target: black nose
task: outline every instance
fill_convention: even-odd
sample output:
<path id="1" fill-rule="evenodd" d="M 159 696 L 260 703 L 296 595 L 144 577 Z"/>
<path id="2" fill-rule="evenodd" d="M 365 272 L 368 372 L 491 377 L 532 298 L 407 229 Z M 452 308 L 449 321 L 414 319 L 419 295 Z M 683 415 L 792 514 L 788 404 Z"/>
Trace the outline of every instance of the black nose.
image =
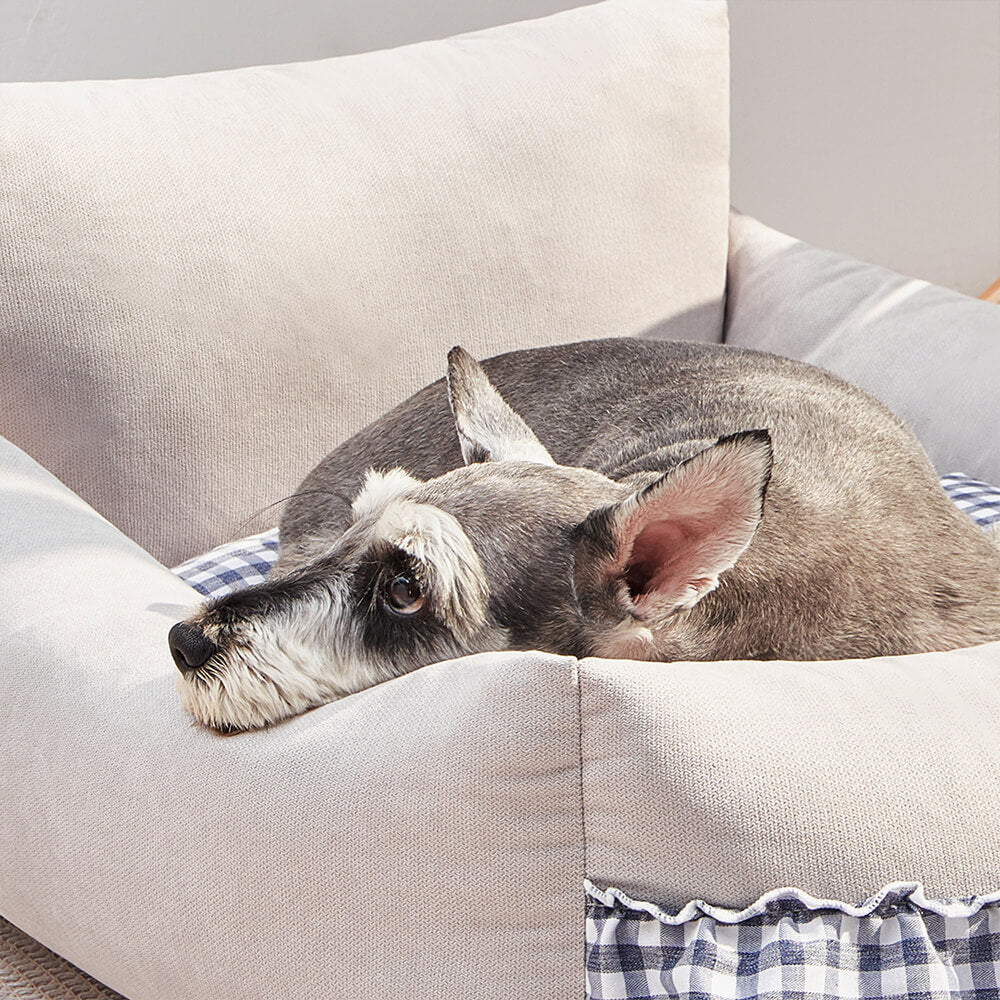
<path id="1" fill-rule="evenodd" d="M 168 633 L 168 643 L 174 660 L 181 673 L 185 674 L 204 665 L 218 648 L 203 632 L 199 627 L 186 622 L 181 622 L 174 625 Z"/>

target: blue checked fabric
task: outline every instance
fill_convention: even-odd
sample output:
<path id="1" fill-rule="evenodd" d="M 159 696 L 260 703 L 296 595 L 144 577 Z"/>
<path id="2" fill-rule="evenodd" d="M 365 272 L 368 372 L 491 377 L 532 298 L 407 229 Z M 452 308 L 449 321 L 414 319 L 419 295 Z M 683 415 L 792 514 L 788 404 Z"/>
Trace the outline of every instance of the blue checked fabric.
<path id="1" fill-rule="evenodd" d="M 193 558 L 174 568 L 174 572 L 204 596 L 218 597 L 262 581 L 277 559 L 278 529 L 272 530 L 221 546 L 204 555 Z M 941 483 L 949 497 L 966 513 L 984 527 L 1000 520 L 1000 488 L 973 480 L 956 472 L 942 477 Z"/>
<path id="2" fill-rule="evenodd" d="M 984 528 L 1000 520 L 1000 488 L 967 477 L 959 473 L 952 473 L 941 477 L 941 484 L 945 491 L 955 504 Z"/>
<path id="3" fill-rule="evenodd" d="M 740 912 L 693 901 L 676 913 L 667 913 L 653 904 L 635 901 L 615 889 L 602 890 L 587 881 L 586 950 L 586 996 L 591 1000 L 895 1000 L 941 1000 L 945 998 L 1000 999 L 1000 894 L 956 900 L 927 900 L 919 883 L 896 883 L 857 906 L 814 898 L 796 889 L 775 890 Z"/>
<path id="4" fill-rule="evenodd" d="M 278 529 L 268 531 L 220 546 L 204 555 L 193 557 L 172 570 L 198 592 L 206 596 L 219 597 L 229 593 L 261 582 L 277 560 L 278 550 Z"/>

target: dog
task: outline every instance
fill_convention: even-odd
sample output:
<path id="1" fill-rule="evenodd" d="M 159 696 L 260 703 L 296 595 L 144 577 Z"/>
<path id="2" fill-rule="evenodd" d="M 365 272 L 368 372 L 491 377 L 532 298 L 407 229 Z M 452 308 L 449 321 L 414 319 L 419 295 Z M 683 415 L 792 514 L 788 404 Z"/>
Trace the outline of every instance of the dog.
<path id="1" fill-rule="evenodd" d="M 569 655 L 652 660 L 839 659 L 944 650 L 1000 638 L 1000 548 L 948 499 L 918 442 L 889 410 L 866 393 L 815 367 L 767 354 L 718 345 L 610 339 L 505 354 L 479 364 L 460 347 L 449 352 L 448 373 L 333 451 L 308 476 L 281 516 L 279 559 L 265 582 L 209 602 L 169 632 L 183 706 L 201 724 L 225 732 L 257 729 L 434 662 L 488 650 L 534 649 Z"/>

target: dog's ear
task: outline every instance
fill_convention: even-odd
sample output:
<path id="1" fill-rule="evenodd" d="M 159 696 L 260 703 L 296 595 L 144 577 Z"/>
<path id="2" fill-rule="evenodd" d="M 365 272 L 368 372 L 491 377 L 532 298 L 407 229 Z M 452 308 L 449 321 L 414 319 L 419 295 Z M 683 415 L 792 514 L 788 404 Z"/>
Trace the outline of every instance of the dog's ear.
<path id="1" fill-rule="evenodd" d="M 575 588 L 584 614 L 620 613 L 622 603 L 637 618 L 659 620 L 680 609 L 689 608 L 718 586 L 720 574 L 733 567 L 750 543 L 762 518 L 764 497 L 772 465 L 771 438 L 766 431 L 758 430 L 727 436 L 620 503 L 594 511 L 579 528 L 575 557 Z"/>
<path id="2" fill-rule="evenodd" d="M 548 452 L 521 417 L 503 400 L 478 362 L 461 347 L 456 346 L 448 353 L 448 394 L 465 465 L 490 461 L 516 460 L 555 465 Z"/>

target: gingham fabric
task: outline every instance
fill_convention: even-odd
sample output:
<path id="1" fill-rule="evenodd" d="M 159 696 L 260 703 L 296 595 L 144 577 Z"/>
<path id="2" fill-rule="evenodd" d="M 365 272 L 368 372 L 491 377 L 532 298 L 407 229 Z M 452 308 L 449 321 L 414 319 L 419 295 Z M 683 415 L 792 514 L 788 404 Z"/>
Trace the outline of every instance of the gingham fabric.
<path id="1" fill-rule="evenodd" d="M 198 592 L 206 596 L 220 597 L 231 592 L 262 582 L 276 561 L 278 554 L 278 530 L 277 528 L 220 546 L 203 555 L 192 558 L 173 568 L 173 572 L 179 576 Z"/>
<path id="2" fill-rule="evenodd" d="M 796 889 L 775 890 L 740 912 L 693 901 L 674 914 L 652 904 L 634 901 L 616 889 L 601 890 L 587 881 L 586 952 L 586 996 L 592 1000 L 835 1000 L 937 1000 L 947 998 L 983 1000 L 1000 998 L 1000 894 L 956 900 L 928 900 L 919 883 L 894 883 L 858 906 L 814 898 Z"/>
<path id="3" fill-rule="evenodd" d="M 174 568 L 174 572 L 205 596 L 221 596 L 262 581 L 277 559 L 278 529 L 272 530 L 220 546 L 204 555 L 195 557 Z M 941 477 L 942 485 L 949 497 L 966 513 L 984 527 L 1000 520 L 1000 488 L 972 480 L 958 472 Z"/>
<path id="4" fill-rule="evenodd" d="M 952 473 L 941 477 L 941 484 L 945 491 L 955 504 L 983 527 L 1000 521 L 1000 488 L 967 477 L 959 473 Z"/>

